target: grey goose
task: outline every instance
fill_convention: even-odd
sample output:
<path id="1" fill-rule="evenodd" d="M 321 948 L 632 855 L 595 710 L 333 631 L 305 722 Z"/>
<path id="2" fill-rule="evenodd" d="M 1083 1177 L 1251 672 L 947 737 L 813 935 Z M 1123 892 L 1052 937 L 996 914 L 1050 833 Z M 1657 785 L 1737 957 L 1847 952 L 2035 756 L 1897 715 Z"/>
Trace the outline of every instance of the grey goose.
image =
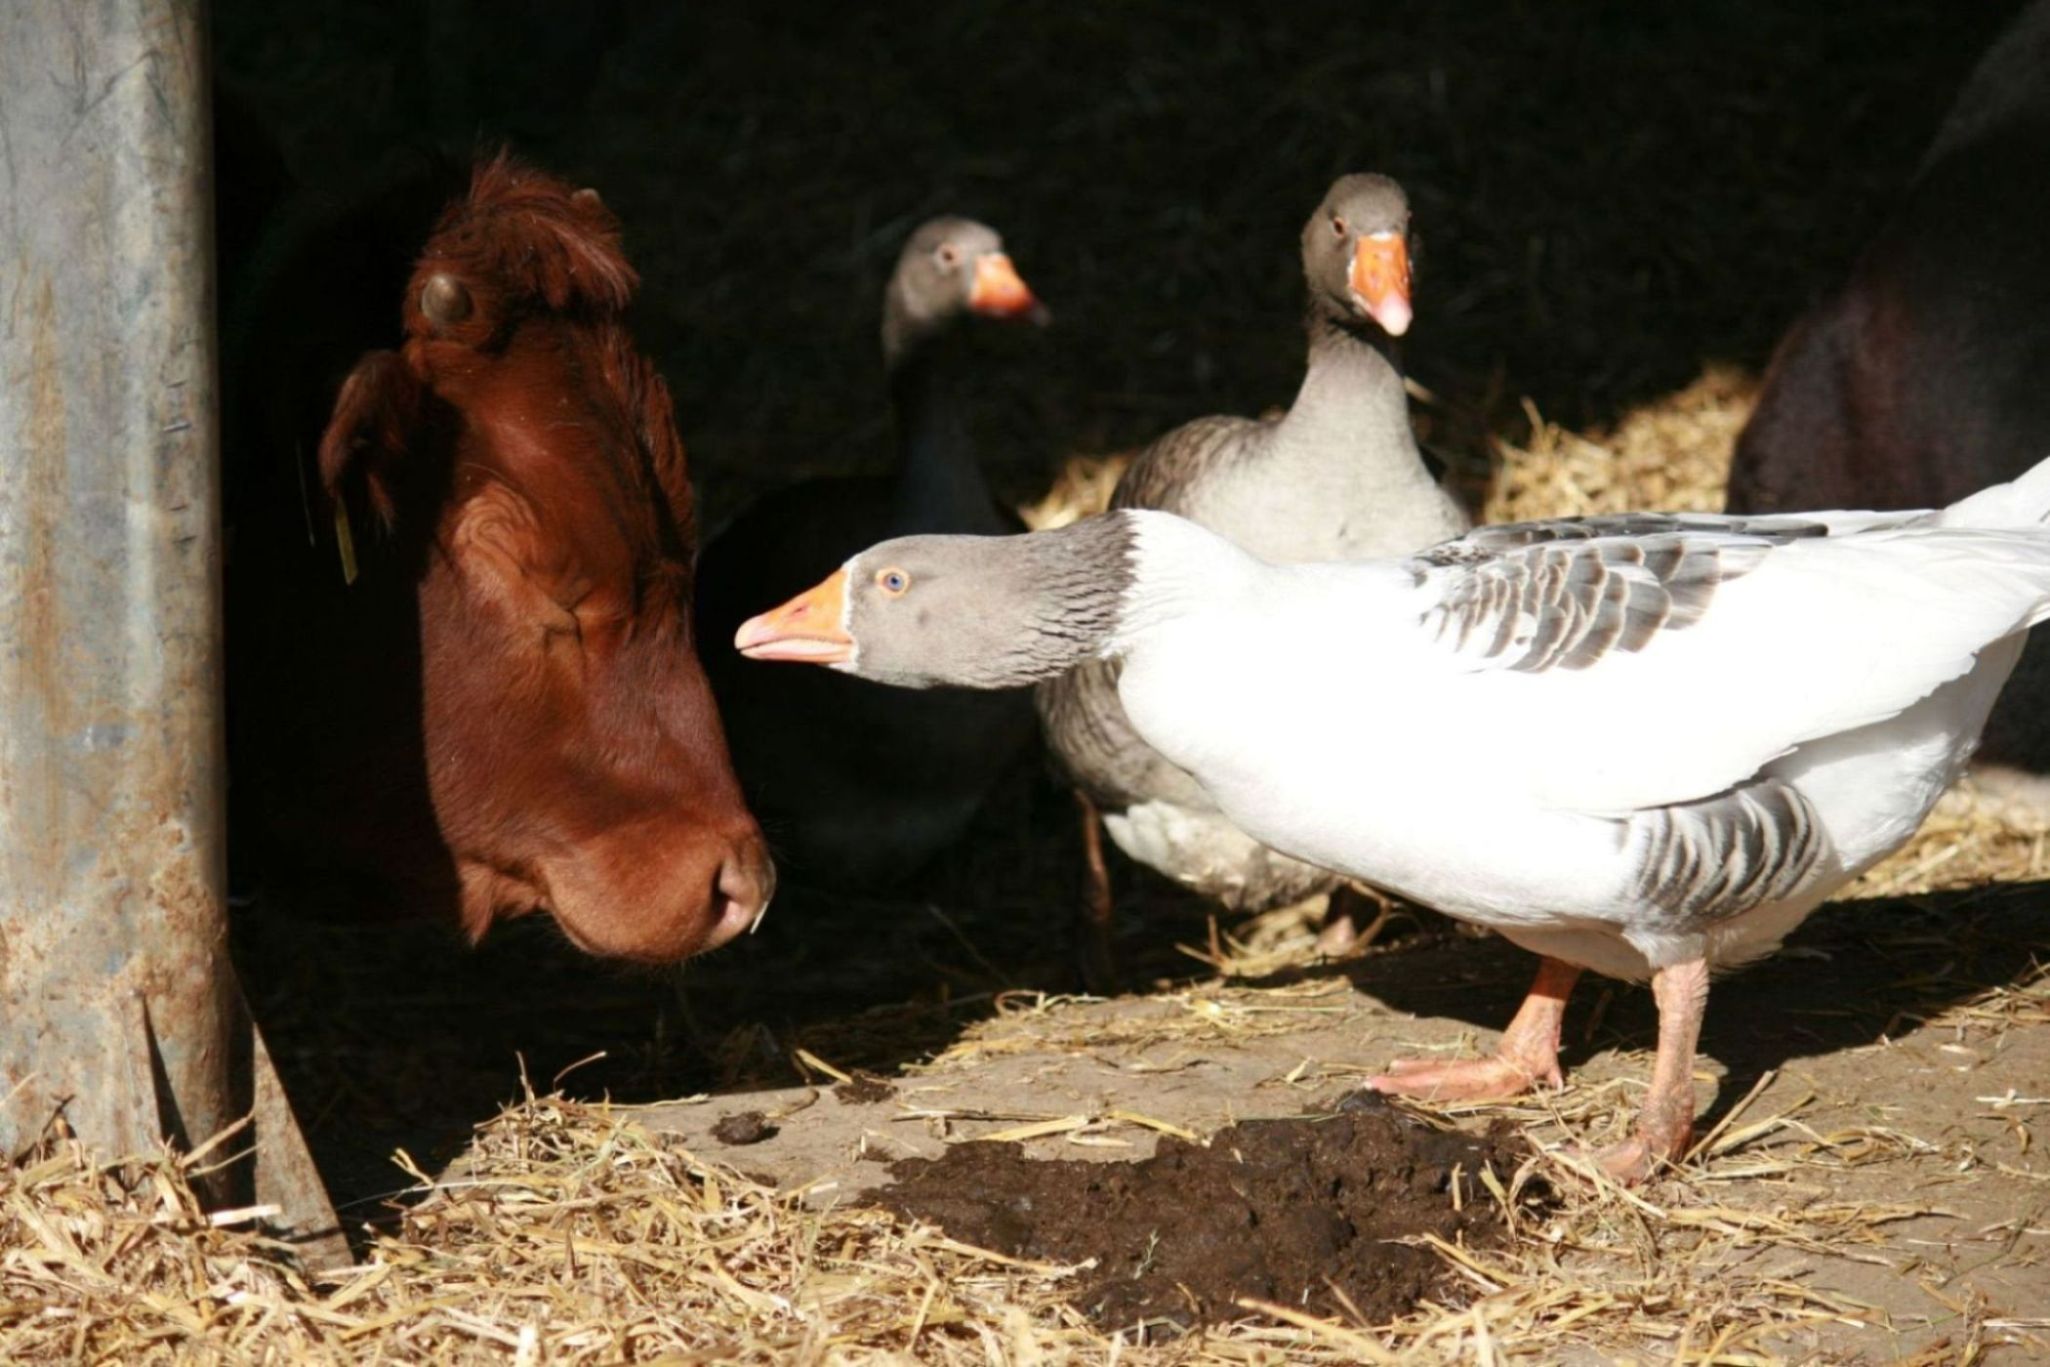
<path id="1" fill-rule="evenodd" d="M 1469 519 L 1424 465 L 1414 438 L 1403 380 L 1390 346 L 1412 323 L 1409 203 L 1399 183 L 1378 174 L 1351 174 L 1336 180 L 1303 227 L 1300 245 L 1306 288 L 1307 368 L 1299 391 L 1285 414 L 1266 420 L 1221 415 L 1196 419 L 1160 437 L 1137 455 L 1115 489 L 1112 508 L 1164 510 L 1187 517 L 1270 562 L 1344 560 L 1411 552 L 1465 531 Z M 1096 821 L 1128 856 L 1237 911 L 1260 911 L 1340 889 L 1338 876 L 1275 851 L 1243 833 L 1191 776 L 1140 737 L 1120 703 L 1115 662 L 1095 661 L 1040 685 L 1036 697 L 1048 744 L 1079 797 L 1089 862 L 1090 976 L 1109 978 L 1108 924 L 1112 902 Z"/>

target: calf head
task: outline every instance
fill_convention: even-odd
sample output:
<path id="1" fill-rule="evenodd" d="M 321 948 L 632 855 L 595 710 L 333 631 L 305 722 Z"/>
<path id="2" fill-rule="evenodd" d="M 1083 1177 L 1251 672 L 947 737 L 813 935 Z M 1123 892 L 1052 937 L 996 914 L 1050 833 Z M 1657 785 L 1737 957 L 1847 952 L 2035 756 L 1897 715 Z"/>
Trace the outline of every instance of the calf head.
<path id="1" fill-rule="evenodd" d="M 620 322 L 637 279 L 620 252 L 617 222 L 597 198 L 502 158 L 479 167 L 469 193 L 446 210 L 406 287 L 403 348 L 364 356 L 344 384 L 318 454 L 326 494 L 366 534 L 381 527 L 417 594 L 426 779 L 436 820 L 459 876 L 464 927 L 474 939 L 497 918 L 544 910 L 586 951 L 659 963 L 711 949 L 751 926 L 766 907 L 774 877 L 758 828 L 743 804 L 691 633 L 688 613 L 694 534 L 691 495 L 666 389 Z"/>

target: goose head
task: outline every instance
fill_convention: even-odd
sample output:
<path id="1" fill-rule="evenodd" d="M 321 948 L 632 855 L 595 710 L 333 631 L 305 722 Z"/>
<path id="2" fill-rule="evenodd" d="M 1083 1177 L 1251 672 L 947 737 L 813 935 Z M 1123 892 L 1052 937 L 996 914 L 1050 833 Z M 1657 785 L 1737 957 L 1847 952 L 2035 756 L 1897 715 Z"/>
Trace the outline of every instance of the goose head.
<path id="1" fill-rule="evenodd" d="M 1391 337 L 1403 336 L 1412 321 L 1409 233 L 1410 212 L 1406 194 L 1397 182 L 1380 174 L 1350 174 L 1336 180 L 1303 229 L 1303 264 L 1314 307 L 1337 319 L 1370 321 Z"/>
<path id="2" fill-rule="evenodd" d="M 818 586 L 742 624 L 734 645 L 747 658 L 820 664 L 882 683 L 917 689 L 943 685 L 987 689 L 1019 686 L 1053 676 L 1103 653 L 1119 627 L 1134 576 L 1138 515 L 1112 512 L 1051 531 L 1007 536 L 916 535 L 887 540 L 853 557 Z"/>
<path id="3" fill-rule="evenodd" d="M 996 231 L 985 224 L 961 217 L 939 217 L 921 224 L 907 240 L 885 292 L 883 339 L 886 356 L 894 361 L 919 342 L 944 330 L 952 323 L 971 316 L 1045 324 L 1051 316 L 1019 274 Z"/>

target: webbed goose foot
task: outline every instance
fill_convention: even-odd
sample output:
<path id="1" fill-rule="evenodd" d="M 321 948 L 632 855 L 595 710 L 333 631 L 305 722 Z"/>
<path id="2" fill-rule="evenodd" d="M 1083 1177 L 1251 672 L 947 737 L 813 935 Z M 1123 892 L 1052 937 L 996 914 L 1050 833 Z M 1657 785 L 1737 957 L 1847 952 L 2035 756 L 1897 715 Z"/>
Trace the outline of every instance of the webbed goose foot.
<path id="1" fill-rule="evenodd" d="M 1444 1061 L 1416 1058 L 1395 1059 L 1387 1073 L 1369 1078 L 1365 1086 L 1379 1092 L 1433 1101 L 1504 1099 L 1527 1092 L 1543 1081 L 1555 1087 L 1563 1085 L 1563 1076 L 1555 1064 L 1548 1068 L 1503 1054 L 1484 1059 Z"/>
<path id="2" fill-rule="evenodd" d="M 1555 1087 L 1564 1085 L 1557 1053 L 1566 1000 L 1582 969 L 1557 959 L 1542 958 L 1536 979 L 1491 1059 L 1468 1060 L 1401 1059 L 1394 1062 L 1387 1073 L 1366 1080 L 1370 1090 L 1428 1100 L 1474 1100 L 1502 1098 L 1521 1094 L 1542 1083 Z"/>

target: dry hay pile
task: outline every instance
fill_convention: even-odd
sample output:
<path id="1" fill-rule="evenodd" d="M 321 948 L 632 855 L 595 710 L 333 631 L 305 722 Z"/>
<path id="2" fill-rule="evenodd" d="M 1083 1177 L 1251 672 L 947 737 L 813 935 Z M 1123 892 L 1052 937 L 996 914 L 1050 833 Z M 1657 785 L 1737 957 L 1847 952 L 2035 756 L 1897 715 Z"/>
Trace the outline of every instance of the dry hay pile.
<path id="1" fill-rule="evenodd" d="M 1500 437 L 1494 442 L 1495 478 L 1480 519 L 1490 523 L 1653 510 L 1719 512 L 1722 508 L 1732 449 L 1756 399 L 1756 379 L 1733 366 L 1709 365 L 1693 383 L 1658 401 L 1630 410 L 1611 428 L 1586 434 L 1573 433 L 1545 420 L 1527 399 L 1523 406 L 1530 433 L 1520 444 Z"/>
<path id="2" fill-rule="evenodd" d="M 1469 1200 L 1493 1200 L 1513 1221 L 1513 1247 L 1484 1253 L 1429 1240 L 1456 1276 L 1456 1292 L 1390 1325 L 1244 1301 L 1245 1320 L 1160 1344 L 1099 1332 L 1061 1298 L 1081 1270 L 994 1255 L 866 1207 L 815 1208 L 806 1189 L 778 1190 L 704 1158 L 640 1123 L 634 1110 L 530 1096 L 481 1128 L 458 1176 L 419 1180 L 396 1230 L 369 1238 L 358 1266 L 324 1274 L 296 1269 L 287 1249 L 251 1230 L 261 1210 L 203 1215 L 187 1182 L 197 1160 L 156 1156 L 98 1165 L 69 1146 L 0 1176 L 0 1361 L 343 1363 L 1174 1363 L 1544 1362 L 1621 1355 L 1682 1363 L 1777 1362 L 1805 1330 L 1872 1323 L 1862 1308 L 1775 1273 L 1761 1254 L 1876 1250 L 1892 1225 L 1930 1213 L 1921 1203 L 1840 1200 L 1831 1187 L 1848 1169 L 1893 1160 L 1918 1141 L 1878 1124 L 1822 1132 L 1804 1122 L 1804 1102 L 1758 1115 L 1755 1089 L 1702 1138 L 1687 1173 L 1645 1193 L 1627 1193 L 1556 1153 L 1482 1181 Z M 1594 1133 L 1628 1123 L 1632 1101 L 1620 1081 L 1525 1100 L 1506 1109 L 1517 1124 Z M 2029 1343 L 2026 1332 L 1963 1301 L 1947 1346 L 1917 1361 L 1971 1361 L 1985 1343 Z M 1959 1006 L 1956 1018 L 2050 1021 L 2050 973 Z M 1537 1222 L 1515 1213 L 1534 1168 L 1561 1197 Z M 1251 1018 L 1271 990 L 1223 989 Z"/>

